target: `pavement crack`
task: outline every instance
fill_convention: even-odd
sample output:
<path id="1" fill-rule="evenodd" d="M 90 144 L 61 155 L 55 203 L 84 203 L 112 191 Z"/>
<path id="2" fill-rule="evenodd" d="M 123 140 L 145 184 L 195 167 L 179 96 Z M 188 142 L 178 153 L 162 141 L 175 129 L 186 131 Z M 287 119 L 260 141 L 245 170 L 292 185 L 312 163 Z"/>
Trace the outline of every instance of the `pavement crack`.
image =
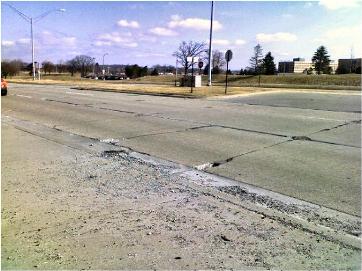
<path id="1" fill-rule="evenodd" d="M 195 130 L 205 128 L 214 127 L 211 125 L 202 125 L 204 126 L 199 126 L 182 129 L 181 130 L 171 131 L 158 132 L 143 134 L 130 137 L 124 138 L 127 140 L 129 140 L 142 137 L 153 136 L 158 135 L 169 134 L 185 132 L 192 130 Z"/>
<path id="2" fill-rule="evenodd" d="M 207 163 L 196 166 L 194 168 L 198 170 L 204 171 L 210 168 L 214 168 L 223 165 L 232 161 L 236 158 L 260 151 L 279 145 L 292 141 L 292 139 L 290 139 L 270 145 L 260 148 L 248 151 L 231 157 L 229 157 L 223 160 L 213 161 L 215 162 L 207 162 Z"/>
<path id="3" fill-rule="evenodd" d="M 98 107 L 94 106 L 93 108 L 104 110 L 116 112 L 122 113 L 131 114 L 137 117 L 146 116 L 148 116 L 148 114 L 145 114 L 137 112 L 124 110 L 115 109 L 104 107 Z"/>
<path id="4" fill-rule="evenodd" d="M 300 109 L 311 110 L 320 111 L 333 112 L 350 113 L 361 113 L 361 111 L 351 111 L 335 110 L 329 109 L 311 108 L 307 108 L 295 106 L 293 107 L 286 105 L 268 104 L 249 103 L 248 103 L 245 103 L 242 105 L 257 106 L 271 107 L 278 108 L 283 108 Z"/>
<path id="5" fill-rule="evenodd" d="M 361 120 L 355 120 L 347 122 L 346 122 L 342 124 L 337 125 L 330 128 L 321 129 L 321 130 L 314 132 L 309 135 L 311 135 L 323 132 L 328 131 L 334 130 L 342 127 L 347 126 L 351 124 L 361 124 Z"/>
<path id="6" fill-rule="evenodd" d="M 229 126 L 214 124 L 211 126 L 222 128 L 235 130 L 248 132 L 261 134 L 266 135 L 270 135 L 275 136 L 282 137 L 286 138 L 290 136 L 281 134 L 274 133 L 261 131 L 248 129 L 242 128 L 240 128 Z"/>
<path id="7" fill-rule="evenodd" d="M 313 140 L 309 137 L 305 136 L 292 136 L 291 138 L 294 140 L 308 141 L 312 141 Z"/>
<path id="8" fill-rule="evenodd" d="M 51 102 L 66 104 L 77 106 L 81 106 L 92 107 L 92 105 L 90 104 L 82 104 L 70 102 L 65 101 L 61 101 L 52 99 L 45 98 L 44 101 Z"/>

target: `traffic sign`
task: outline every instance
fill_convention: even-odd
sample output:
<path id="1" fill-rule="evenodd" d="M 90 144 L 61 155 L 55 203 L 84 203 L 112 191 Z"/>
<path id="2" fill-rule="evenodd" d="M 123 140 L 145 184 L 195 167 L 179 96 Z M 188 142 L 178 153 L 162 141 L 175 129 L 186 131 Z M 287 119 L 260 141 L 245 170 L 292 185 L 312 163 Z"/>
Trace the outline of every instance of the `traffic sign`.
<path id="1" fill-rule="evenodd" d="M 227 52 L 225 54 L 225 58 L 228 63 L 232 58 L 233 54 L 231 50 L 227 50 Z"/>

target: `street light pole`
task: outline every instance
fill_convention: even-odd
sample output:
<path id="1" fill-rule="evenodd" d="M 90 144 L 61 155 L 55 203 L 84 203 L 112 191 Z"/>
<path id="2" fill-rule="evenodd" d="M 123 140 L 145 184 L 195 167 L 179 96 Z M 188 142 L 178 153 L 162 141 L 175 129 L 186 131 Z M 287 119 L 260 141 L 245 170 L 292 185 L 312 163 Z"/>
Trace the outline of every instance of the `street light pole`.
<path id="1" fill-rule="evenodd" d="M 36 71 L 35 64 L 35 50 L 34 41 L 33 28 L 33 24 L 37 22 L 48 15 L 49 14 L 53 12 L 59 11 L 60 12 L 64 12 L 67 10 L 63 9 L 56 9 L 50 10 L 34 18 L 32 17 L 30 17 L 24 14 L 20 11 L 11 5 L 3 2 L 4 5 L 6 5 L 12 9 L 20 16 L 25 20 L 30 23 L 31 36 L 32 52 L 32 72 L 33 80 L 35 80 L 35 69 Z"/>
<path id="2" fill-rule="evenodd" d="M 175 88 L 177 85 L 177 73 L 178 65 L 177 67 L 178 61 L 176 57 L 176 64 L 175 69 L 176 67 L 175 72 Z"/>
<path id="3" fill-rule="evenodd" d="M 32 50 L 32 72 L 33 80 L 35 80 L 35 65 L 34 60 L 35 62 L 34 58 L 35 52 L 34 46 L 33 29 L 33 18 L 30 18 L 31 34 Z"/>
<path id="4" fill-rule="evenodd" d="M 103 55 L 102 68 L 103 80 L 105 80 L 105 74 L 104 63 L 104 59 L 107 54 L 108 56 L 108 53 L 106 53 Z"/>

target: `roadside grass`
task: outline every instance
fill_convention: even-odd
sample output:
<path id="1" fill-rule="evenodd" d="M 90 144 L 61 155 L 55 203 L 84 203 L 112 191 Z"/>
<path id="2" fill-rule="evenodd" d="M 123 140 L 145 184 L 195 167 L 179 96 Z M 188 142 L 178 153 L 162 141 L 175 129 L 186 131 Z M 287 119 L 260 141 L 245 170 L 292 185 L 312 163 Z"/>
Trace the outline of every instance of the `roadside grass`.
<path id="1" fill-rule="evenodd" d="M 307 86 L 325 86 L 336 87 L 340 86 L 355 87 L 361 87 L 361 75 L 356 74 L 334 75 L 306 75 L 302 74 L 300 75 L 261 75 L 260 78 L 261 85 L 269 87 L 275 86 L 278 87 L 285 85 L 291 88 L 295 87 L 299 88 Z M 228 84 L 231 86 L 257 86 L 259 82 L 259 77 L 250 75 L 228 75 Z M 137 79 L 129 80 L 129 82 L 138 83 L 149 83 L 170 84 L 174 84 L 175 80 L 175 76 L 145 76 Z M 213 84 L 219 85 L 225 83 L 225 75 L 213 75 Z M 207 76 L 202 75 L 202 82 L 205 86 L 207 82 Z"/>
<path id="2" fill-rule="evenodd" d="M 127 80 L 96 80 L 81 78 L 78 73 L 73 77 L 68 74 L 53 74 L 44 76 L 40 81 L 37 80 L 33 81 L 29 75 L 21 75 L 8 79 L 9 82 L 20 83 L 41 84 L 52 85 L 50 84 L 66 85 L 80 90 L 84 89 L 95 90 L 119 92 L 148 93 L 162 95 L 166 95 L 192 97 L 200 97 L 224 95 L 225 75 L 213 75 L 213 85 L 211 88 L 206 86 L 207 80 L 207 76 L 202 77 L 204 87 L 194 88 L 193 93 L 190 93 L 190 87 L 175 87 L 175 76 L 147 76 L 135 79 Z M 247 76 L 233 75 L 229 76 L 229 80 L 228 95 L 258 92 L 272 90 L 284 90 L 288 89 L 303 90 L 357 90 L 361 91 L 361 76 L 356 74 L 349 74 L 347 75 L 297 75 L 261 76 L 261 84 L 259 88 L 258 83 L 258 76 Z"/>
<path id="3" fill-rule="evenodd" d="M 191 93 L 190 87 L 178 87 L 167 85 L 144 83 L 140 84 L 128 82 L 129 83 L 119 83 L 119 81 L 85 80 L 86 79 L 69 81 L 63 80 L 54 80 L 44 79 L 40 81 L 34 81 L 27 79 L 10 79 L 9 82 L 30 84 L 53 85 L 63 85 L 80 90 L 89 90 L 132 93 L 146 93 L 169 96 L 192 97 L 203 97 L 224 95 L 224 86 L 214 86 L 210 88 L 206 86 L 198 88 L 193 88 L 193 93 Z M 228 90 L 228 94 L 240 94 L 257 92 L 270 90 L 267 88 L 250 88 L 230 87 Z"/>

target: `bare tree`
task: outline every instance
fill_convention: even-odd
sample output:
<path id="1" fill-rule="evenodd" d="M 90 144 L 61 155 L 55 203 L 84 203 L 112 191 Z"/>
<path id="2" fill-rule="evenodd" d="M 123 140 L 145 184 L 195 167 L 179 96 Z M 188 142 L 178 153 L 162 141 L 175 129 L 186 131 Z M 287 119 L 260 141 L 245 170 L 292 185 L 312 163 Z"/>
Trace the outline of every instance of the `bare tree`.
<path id="1" fill-rule="evenodd" d="M 75 75 L 73 74 L 77 72 L 77 64 L 75 59 L 70 59 L 72 60 L 67 61 L 67 67 L 68 71 L 72 74 L 70 75 L 73 76 Z"/>
<path id="2" fill-rule="evenodd" d="M 87 72 L 91 72 L 94 64 L 94 58 L 91 57 L 86 55 L 79 55 L 72 59 L 73 60 L 68 61 L 68 69 L 70 73 L 71 71 L 72 76 L 73 76 L 75 72 L 79 71 L 80 72 L 82 77 L 86 75 Z"/>
<path id="3" fill-rule="evenodd" d="M 13 61 L 6 60 L 2 61 L 1 64 L 1 75 L 6 78 L 8 76 L 13 76 L 18 75 L 21 70 L 23 69 L 24 63 L 19 59 L 15 60 L 11 60 Z"/>
<path id="4" fill-rule="evenodd" d="M 64 60 L 59 60 L 57 64 L 56 65 L 56 72 L 59 73 L 65 73 L 67 70 L 67 64 L 62 61 Z"/>
<path id="5" fill-rule="evenodd" d="M 257 44 L 254 48 L 254 52 L 252 57 L 250 58 L 249 62 L 251 66 L 250 68 L 254 71 L 255 74 L 259 74 L 260 72 L 261 67 L 263 62 L 263 57 L 262 48 L 260 44 Z"/>
<path id="6" fill-rule="evenodd" d="M 214 68 L 219 67 L 217 68 L 222 69 L 226 64 L 225 57 L 224 59 L 224 54 L 218 50 L 214 50 L 212 53 L 213 57 L 212 55 L 212 68 Z"/>
<path id="7" fill-rule="evenodd" d="M 44 61 L 43 63 L 42 61 L 42 65 L 45 75 L 46 73 L 51 74 L 49 73 L 54 72 L 55 68 L 55 65 L 50 61 Z"/>
<path id="8" fill-rule="evenodd" d="M 191 67 L 192 63 L 188 63 L 187 57 L 194 57 L 199 56 L 199 57 L 204 53 L 206 52 L 206 43 L 204 42 L 197 42 L 191 41 L 187 42 L 183 41 L 179 46 L 178 50 L 173 53 L 173 56 L 177 58 L 177 61 L 181 64 L 184 69 L 185 75 L 186 75 L 189 68 Z"/>

